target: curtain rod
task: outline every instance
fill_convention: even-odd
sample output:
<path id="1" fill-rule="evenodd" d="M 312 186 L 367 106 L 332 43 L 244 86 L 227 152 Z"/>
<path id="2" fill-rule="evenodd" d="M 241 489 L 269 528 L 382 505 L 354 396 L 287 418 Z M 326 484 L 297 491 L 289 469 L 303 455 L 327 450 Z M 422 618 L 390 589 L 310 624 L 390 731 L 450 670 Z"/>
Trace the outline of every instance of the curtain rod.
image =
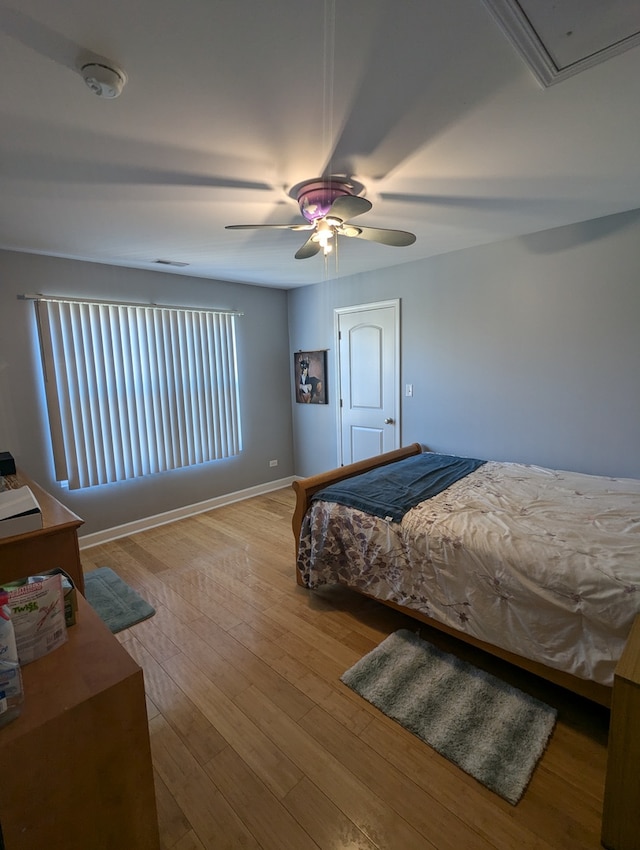
<path id="1" fill-rule="evenodd" d="M 243 316 L 244 312 L 228 309 L 222 309 L 211 307 L 201 307 L 170 305 L 151 303 L 142 303 L 118 301 L 111 301 L 74 297 L 69 297 L 49 295 L 45 295 L 40 293 L 30 294 L 17 294 L 18 300 L 33 301 L 46 301 L 114 306 L 151 308 L 165 310 L 178 310 L 194 312 L 206 312 L 237 316 Z"/>

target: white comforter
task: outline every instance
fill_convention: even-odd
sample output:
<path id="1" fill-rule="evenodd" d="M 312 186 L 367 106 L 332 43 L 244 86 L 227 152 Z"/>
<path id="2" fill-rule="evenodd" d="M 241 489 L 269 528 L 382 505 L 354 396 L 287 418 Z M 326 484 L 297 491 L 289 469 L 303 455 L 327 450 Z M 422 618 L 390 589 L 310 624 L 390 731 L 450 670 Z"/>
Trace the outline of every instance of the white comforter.
<path id="1" fill-rule="evenodd" d="M 419 610 L 430 617 L 504 649 L 586 679 L 609 685 L 635 615 L 640 611 L 640 480 L 598 477 L 519 464 L 489 462 L 438 495 L 410 510 L 399 524 L 377 519 L 360 511 L 323 501 L 315 502 L 303 523 L 298 563 L 305 584 L 312 588 L 339 581 L 373 596 Z"/>

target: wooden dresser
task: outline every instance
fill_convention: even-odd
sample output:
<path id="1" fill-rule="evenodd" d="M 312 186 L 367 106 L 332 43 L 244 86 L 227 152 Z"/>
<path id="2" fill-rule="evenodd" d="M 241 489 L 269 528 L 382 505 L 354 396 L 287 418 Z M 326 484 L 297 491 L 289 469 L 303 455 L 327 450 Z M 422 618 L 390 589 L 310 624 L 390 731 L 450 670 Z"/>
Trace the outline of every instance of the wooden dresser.
<path id="1" fill-rule="evenodd" d="M 44 527 L 27 533 L 0 539 L 0 584 L 59 567 L 71 576 L 79 592 L 76 624 L 68 628 L 68 640 L 64 645 L 22 668 L 24 703 L 20 717 L 0 729 L 0 750 L 3 760 L 0 775 L 0 850 L 115 850 L 160 850 L 143 672 L 81 594 L 85 589 L 76 531 L 83 521 L 23 474 L 4 477 L 9 487 L 30 486 L 41 508 Z"/>
<path id="2" fill-rule="evenodd" d="M 142 670 L 117 640 L 83 597 L 79 596 L 77 624 L 68 629 L 68 643 L 22 668 L 25 699 L 21 716 L 0 730 L 0 749 L 4 764 L 0 775 L 0 822 L 6 850 L 41 850 L 46 847 L 79 850 L 159 850 L 158 827 Z"/>
<path id="3" fill-rule="evenodd" d="M 25 485 L 30 487 L 42 511 L 43 528 L 26 533 L 9 537 L 0 538 L 0 584 L 57 568 L 63 569 L 73 580 L 78 591 L 84 592 L 84 578 L 80 559 L 77 530 L 84 523 L 81 519 L 19 470 L 16 475 L 5 476 L 6 485 L 12 490 Z"/>

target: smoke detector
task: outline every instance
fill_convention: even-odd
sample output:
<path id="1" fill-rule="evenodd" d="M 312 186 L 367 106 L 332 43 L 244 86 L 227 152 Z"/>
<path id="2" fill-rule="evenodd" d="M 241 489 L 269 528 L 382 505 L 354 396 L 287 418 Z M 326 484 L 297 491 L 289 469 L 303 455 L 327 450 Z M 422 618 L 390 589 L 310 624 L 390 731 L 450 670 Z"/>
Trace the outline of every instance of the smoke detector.
<path id="1" fill-rule="evenodd" d="M 81 67 L 81 74 L 86 84 L 91 90 L 95 94 L 99 97 L 107 99 L 112 99 L 117 97 L 121 94 L 127 79 L 126 75 L 123 71 L 112 66 L 98 63 L 87 63 Z"/>

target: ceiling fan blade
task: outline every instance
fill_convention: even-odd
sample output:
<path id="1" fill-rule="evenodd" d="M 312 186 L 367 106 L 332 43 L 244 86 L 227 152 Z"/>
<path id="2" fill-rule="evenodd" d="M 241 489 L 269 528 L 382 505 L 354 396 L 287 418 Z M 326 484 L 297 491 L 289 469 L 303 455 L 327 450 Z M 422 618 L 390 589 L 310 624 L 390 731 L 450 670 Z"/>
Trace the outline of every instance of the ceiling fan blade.
<path id="1" fill-rule="evenodd" d="M 314 229 L 315 225 L 313 224 L 250 224 L 227 225 L 224 229 L 235 229 L 239 230 L 248 229 L 287 229 L 293 231 L 302 231 Z"/>
<path id="2" fill-rule="evenodd" d="M 357 196 L 343 195 L 335 199 L 326 215 L 329 217 L 335 217 L 343 221 L 347 220 L 367 212 L 372 208 L 371 202 L 364 198 Z"/>
<path id="3" fill-rule="evenodd" d="M 319 242 L 314 240 L 312 235 L 295 254 L 295 259 L 305 259 L 314 256 L 319 252 L 321 247 Z"/>
<path id="4" fill-rule="evenodd" d="M 416 240 L 416 236 L 409 232 L 405 231 L 366 227 L 360 226 L 358 237 L 390 246 L 399 247 L 405 247 L 413 244 Z"/>

